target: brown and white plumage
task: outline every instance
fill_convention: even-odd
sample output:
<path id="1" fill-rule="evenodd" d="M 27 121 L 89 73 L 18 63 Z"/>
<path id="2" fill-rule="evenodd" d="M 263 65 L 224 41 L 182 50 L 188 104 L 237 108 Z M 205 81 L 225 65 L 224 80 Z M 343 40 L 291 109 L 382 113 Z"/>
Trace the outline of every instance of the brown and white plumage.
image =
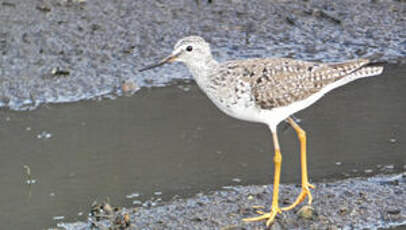
<path id="1" fill-rule="evenodd" d="M 350 77 L 354 80 L 358 77 L 360 77 L 382 72 L 382 67 L 363 67 L 370 62 L 365 59 L 361 59 L 338 63 L 328 64 L 296 60 L 284 58 L 274 59 L 255 59 L 231 61 L 219 64 L 219 68 L 211 73 L 211 80 L 216 83 L 220 82 L 224 83 L 222 87 L 234 87 L 237 95 L 240 87 L 236 80 L 238 78 L 249 83 L 251 89 L 250 92 L 256 103 L 262 109 L 271 109 L 288 105 L 294 102 L 306 99 L 311 95 L 320 91 L 322 88 L 343 78 Z"/>

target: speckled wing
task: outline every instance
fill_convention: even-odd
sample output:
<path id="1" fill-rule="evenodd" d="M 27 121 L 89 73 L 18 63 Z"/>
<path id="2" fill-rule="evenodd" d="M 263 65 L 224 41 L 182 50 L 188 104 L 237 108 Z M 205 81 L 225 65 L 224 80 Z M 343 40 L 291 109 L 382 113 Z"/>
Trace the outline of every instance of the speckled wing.
<path id="1" fill-rule="evenodd" d="M 271 109 L 288 105 L 296 101 L 300 101 L 321 90 L 323 87 L 340 79 L 355 71 L 370 62 L 364 59 L 354 60 L 341 63 L 337 63 L 329 64 L 303 61 L 283 58 L 284 59 L 255 59 L 239 61 L 232 61 L 227 63 L 227 67 L 228 71 L 238 71 L 244 81 L 249 81 L 251 88 L 251 92 L 257 105 L 262 109 Z"/>

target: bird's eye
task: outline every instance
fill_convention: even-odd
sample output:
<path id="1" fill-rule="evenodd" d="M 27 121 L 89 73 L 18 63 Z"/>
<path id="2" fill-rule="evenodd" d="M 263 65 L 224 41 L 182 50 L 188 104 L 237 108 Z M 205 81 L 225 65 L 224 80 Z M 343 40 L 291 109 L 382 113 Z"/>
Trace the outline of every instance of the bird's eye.
<path id="1" fill-rule="evenodd" d="M 193 47 L 191 46 L 187 46 L 186 50 L 189 52 L 191 52 L 193 49 Z"/>

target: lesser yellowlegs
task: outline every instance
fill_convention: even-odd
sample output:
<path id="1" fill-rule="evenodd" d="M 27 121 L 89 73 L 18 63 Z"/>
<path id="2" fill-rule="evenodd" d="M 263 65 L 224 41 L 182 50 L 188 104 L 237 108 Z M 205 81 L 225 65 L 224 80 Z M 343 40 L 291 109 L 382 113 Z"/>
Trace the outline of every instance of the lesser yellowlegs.
<path id="1" fill-rule="evenodd" d="M 209 45 L 203 38 L 196 36 L 188 36 L 177 42 L 171 55 L 156 64 L 148 66 L 139 71 L 143 71 L 176 61 L 185 63 L 199 86 L 219 109 L 229 115 L 238 119 L 266 124 L 272 132 L 275 153 L 274 160 L 275 164 L 272 205 L 269 213 L 262 213 L 258 217 L 243 219 L 247 221 L 253 221 L 266 220 L 267 227 L 273 222 L 277 214 L 294 208 L 308 196 L 308 204 L 311 205 L 312 199 L 310 189 L 315 187 L 308 182 L 306 155 L 306 133 L 290 116 L 314 103 L 328 92 L 357 79 L 382 74 L 383 66 L 369 66 L 369 60 L 363 59 L 352 60 L 339 63 L 326 63 L 310 62 L 285 58 L 272 58 L 237 60 L 220 63 L 213 59 Z M 286 119 L 295 130 L 300 141 L 302 185 L 301 192 L 295 201 L 288 207 L 280 208 L 278 202 L 279 183 L 282 157 L 278 141 L 277 124 Z"/>

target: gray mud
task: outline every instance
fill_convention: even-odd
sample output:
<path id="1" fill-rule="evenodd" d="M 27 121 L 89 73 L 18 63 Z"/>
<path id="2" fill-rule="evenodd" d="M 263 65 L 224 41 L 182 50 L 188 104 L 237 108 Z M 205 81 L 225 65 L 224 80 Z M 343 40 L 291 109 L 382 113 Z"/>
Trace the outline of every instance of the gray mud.
<path id="1" fill-rule="evenodd" d="M 265 229 L 264 222 L 244 223 L 240 219 L 257 215 L 254 206 L 262 205 L 268 208 L 271 204 L 272 186 L 231 186 L 224 190 L 197 195 L 189 199 L 177 199 L 163 203 L 157 207 L 142 207 L 131 209 L 119 209 L 113 212 L 108 204 L 103 204 L 98 212 L 93 208 L 87 223 L 81 222 L 71 224 L 62 222 L 59 227 L 75 230 L 88 229 L 92 227 L 120 229 L 120 227 L 128 227 L 128 229 L 225 229 L 229 230 L 246 229 Z M 319 183 L 313 193 L 314 198 L 312 214 L 308 215 L 299 214 L 298 207 L 291 211 L 285 212 L 279 215 L 271 229 L 369 229 L 386 228 L 406 224 L 406 172 L 402 175 L 382 176 L 367 178 L 357 178 L 327 183 Z M 281 205 L 288 205 L 300 191 L 300 187 L 292 185 L 281 185 L 280 192 Z"/>
<path id="2" fill-rule="evenodd" d="M 121 95 L 123 90 L 134 92 L 143 87 L 162 86 L 175 79 L 186 79 L 190 77 L 185 68 L 178 65 L 140 74 L 135 70 L 170 52 L 176 41 L 183 36 L 195 34 L 205 37 L 212 45 L 215 58 L 222 61 L 227 59 L 276 56 L 281 57 L 290 57 L 308 60 L 337 61 L 360 57 L 369 57 L 375 60 L 396 63 L 403 62 L 406 55 L 406 13 L 404 1 L 387 0 L 303 1 L 203 1 L 195 0 L 163 1 L 58 0 L 40 0 L 36 1 L 18 0 L 5 0 L 0 2 L 0 105 L 15 110 L 33 109 L 42 103 L 67 102 L 93 98 L 102 95 Z M 128 86 L 122 82 L 130 82 Z"/>

